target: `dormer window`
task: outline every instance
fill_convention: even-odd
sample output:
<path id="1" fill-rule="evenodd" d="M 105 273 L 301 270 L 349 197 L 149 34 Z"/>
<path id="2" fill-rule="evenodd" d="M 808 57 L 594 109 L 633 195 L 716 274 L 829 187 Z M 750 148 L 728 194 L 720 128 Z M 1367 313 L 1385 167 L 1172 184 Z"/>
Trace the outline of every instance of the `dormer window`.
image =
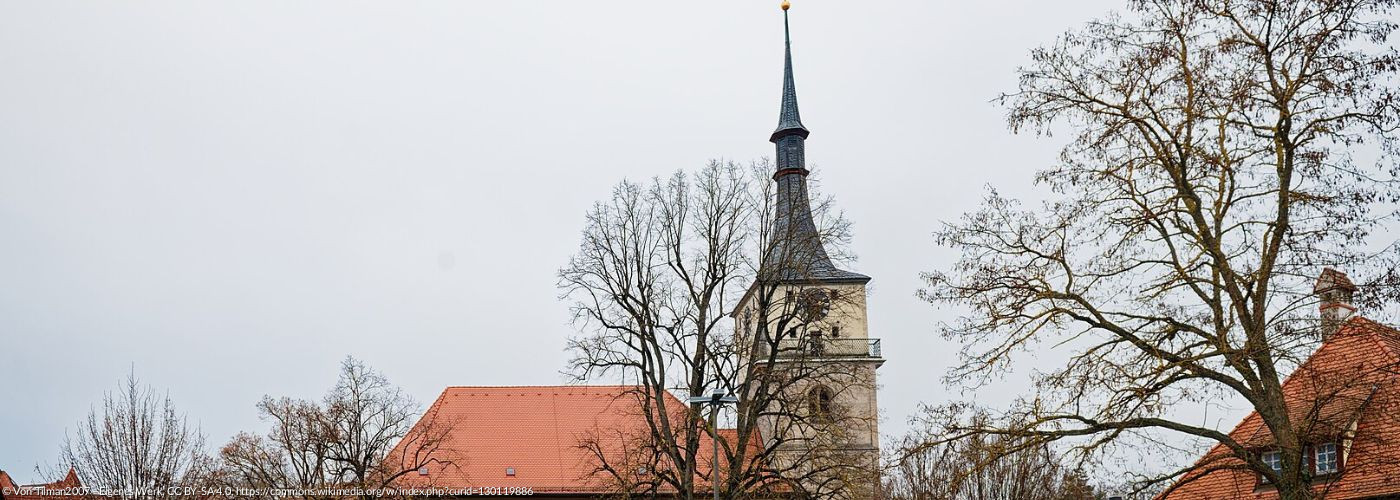
<path id="1" fill-rule="evenodd" d="M 1282 468 L 1282 464 L 1281 453 L 1278 451 L 1270 451 L 1262 453 L 1261 460 L 1267 466 L 1275 472 L 1281 472 Z"/>
<path id="2" fill-rule="evenodd" d="M 1303 451 L 1303 469 L 1309 472 L 1313 478 L 1319 478 L 1339 473 L 1341 464 L 1341 458 L 1339 446 L 1336 442 L 1327 442 L 1306 446 Z M 1280 451 L 1265 451 L 1260 454 L 1260 460 L 1276 473 L 1282 473 L 1282 457 Z M 1261 475 L 1260 480 L 1261 485 L 1270 483 L 1268 478 Z"/>
<path id="3" fill-rule="evenodd" d="M 1323 443 L 1316 446 L 1314 450 L 1313 462 L 1315 467 L 1315 473 L 1319 475 L 1332 474 L 1338 472 L 1339 468 L 1337 447 L 1336 443 Z"/>

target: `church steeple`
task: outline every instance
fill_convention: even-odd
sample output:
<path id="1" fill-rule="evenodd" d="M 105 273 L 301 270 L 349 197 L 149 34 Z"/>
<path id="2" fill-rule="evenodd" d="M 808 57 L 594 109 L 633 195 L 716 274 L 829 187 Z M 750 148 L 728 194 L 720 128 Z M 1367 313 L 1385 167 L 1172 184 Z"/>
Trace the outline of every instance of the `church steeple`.
<path id="1" fill-rule="evenodd" d="M 805 176 L 808 172 L 805 166 L 805 139 L 811 134 L 801 122 L 796 95 L 792 64 L 791 38 L 788 17 L 789 2 L 785 1 L 782 5 L 784 21 L 785 53 L 783 85 L 778 126 L 769 139 L 776 145 L 777 171 L 775 179 L 789 173 L 795 173 Z"/>
<path id="2" fill-rule="evenodd" d="M 796 96 L 792 64 L 791 38 L 788 17 L 789 2 L 785 1 L 782 5 L 784 20 L 785 50 L 783 88 L 778 127 L 769 138 L 776 146 L 776 169 L 773 177 L 777 185 L 772 240 L 763 262 L 766 278 L 787 281 L 869 281 L 867 276 L 836 269 L 824 248 L 811 211 L 806 180 L 809 171 L 805 166 L 805 140 L 811 132 L 801 123 Z"/>
<path id="3" fill-rule="evenodd" d="M 785 1 L 782 5 L 784 20 L 785 48 L 785 61 L 783 87 L 778 127 L 770 137 L 770 141 L 776 143 L 782 138 L 788 135 L 800 135 L 804 140 L 810 133 L 801 122 L 796 96 L 792 65 L 790 29 L 788 19 L 788 11 L 790 4 Z"/>
<path id="4" fill-rule="evenodd" d="M 779 125 L 770 138 L 777 151 L 772 188 L 770 233 L 761 236 L 762 260 L 755 280 L 733 310 L 735 340 L 748 348 L 738 349 L 738 366 L 761 368 L 739 370 L 741 386 L 754 388 L 740 396 L 750 405 L 759 406 L 755 424 L 766 448 L 774 450 L 773 463 L 794 465 L 784 477 L 814 496 L 861 500 L 875 498 L 880 452 L 876 370 L 884 363 L 878 338 L 871 337 L 866 306 L 868 276 L 836 268 L 828 254 L 809 200 L 804 149 L 809 132 L 801 121 L 797 106 L 787 2 L 783 1 L 785 54 Z M 829 449 L 835 461 L 826 463 L 821 470 L 801 466 L 812 450 Z M 792 403 L 798 407 L 798 413 L 780 411 Z M 771 392 L 762 398 L 759 390 Z"/>

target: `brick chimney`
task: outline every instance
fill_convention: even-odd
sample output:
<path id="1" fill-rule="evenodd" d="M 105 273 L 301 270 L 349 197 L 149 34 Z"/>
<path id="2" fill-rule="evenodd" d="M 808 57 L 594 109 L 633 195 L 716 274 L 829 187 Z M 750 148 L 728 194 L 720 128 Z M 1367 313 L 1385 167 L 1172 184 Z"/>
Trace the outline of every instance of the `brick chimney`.
<path id="1" fill-rule="evenodd" d="M 1336 333 L 1343 323 L 1352 316 L 1356 309 L 1352 304 L 1353 297 L 1357 289 L 1346 274 L 1332 268 L 1324 268 L 1317 280 L 1314 287 L 1314 293 L 1319 297 L 1320 325 L 1320 334 L 1324 341 Z"/>

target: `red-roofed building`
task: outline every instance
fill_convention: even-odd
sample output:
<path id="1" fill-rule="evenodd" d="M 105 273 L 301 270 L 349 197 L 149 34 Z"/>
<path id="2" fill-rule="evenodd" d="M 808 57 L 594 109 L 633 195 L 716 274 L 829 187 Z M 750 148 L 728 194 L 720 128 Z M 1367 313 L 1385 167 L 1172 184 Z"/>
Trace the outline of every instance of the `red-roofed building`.
<path id="1" fill-rule="evenodd" d="M 1316 291 L 1321 298 L 1323 344 L 1282 383 L 1288 413 L 1307 443 L 1305 453 L 1316 493 L 1327 499 L 1400 499 L 1400 331 L 1359 316 L 1352 317 L 1351 294 L 1357 289 L 1343 273 L 1328 269 L 1318 281 Z M 1189 473 L 1160 498 L 1172 500 L 1239 499 L 1274 499 L 1280 496 L 1259 474 L 1244 468 L 1244 463 L 1223 445 L 1216 445 L 1197 462 L 1197 470 Z M 1247 448 L 1269 465 L 1280 461 L 1271 434 L 1257 413 L 1251 413 L 1229 435 Z"/>
<path id="2" fill-rule="evenodd" d="M 22 485 L 17 484 L 9 474 L 0 469 L 0 499 L 7 500 L 32 500 L 60 498 L 73 498 L 80 494 L 82 485 L 74 470 L 71 467 L 65 477 L 61 480 L 49 483 Z"/>
<path id="3" fill-rule="evenodd" d="M 735 430 L 714 432 L 723 448 L 747 453 L 723 453 L 740 463 L 720 466 L 740 472 L 728 478 L 752 497 L 803 491 L 829 498 L 872 498 L 877 492 L 880 450 L 877 370 L 884 362 L 879 339 L 871 336 L 866 304 L 869 276 L 839 268 L 824 248 L 808 195 L 805 143 L 810 131 L 800 121 L 795 86 L 788 4 L 784 2 L 784 74 L 778 126 L 768 139 L 775 145 L 770 231 L 754 282 L 736 304 L 723 304 L 733 315 L 736 347 L 730 359 L 715 364 L 735 364 L 733 401 L 746 441 L 738 447 Z M 531 494 L 581 497 L 626 493 L 642 496 L 675 496 L 674 488 L 709 491 L 713 444 L 709 433 L 696 433 L 696 409 L 669 393 L 657 395 L 628 386 L 543 387 L 449 387 L 391 455 L 396 470 L 419 470 L 395 481 L 400 487 L 485 488 L 494 495 L 527 489 Z M 702 436 L 698 448 L 671 446 L 679 435 Z M 681 425 L 651 425 L 648 420 L 663 416 Z M 651 373 L 631 380 L 665 379 L 671 375 Z M 693 383 L 657 384 L 683 386 L 697 393 Z M 676 365 L 648 361 L 650 367 Z"/>
<path id="4" fill-rule="evenodd" d="M 501 493 L 529 491 L 533 495 L 586 498 L 617 492 L 621 488 L 615 474 L 598 469 L 603 462 L 596 455 L 606 454 L 609 464 L 633 463 L 619 458 L 638 450 L 630 445 L 649 434 L 635 386 L 514 386 L 510 387 L 449 387 L 438 397 L 410 436 L 421 434 L 426 426 L 437 425 L 446 431 L 446 438 L 430 455 L 429 465 L 402 479 L 397 485 L 404 488 L 434 488 Z M 634 483 L 645 482 L 649 471 L 641 467 L 621 473 Z M 666 405 L 671 413 L 688 411 L 688 405 L 671 395 Z M 698 457 L 710 457 L 711 440 L 702 439 Z M 406 444 L 402 442 L 391 456 L 404 456 Z M 733 439 L 734 431 L 720 428 L 720 437 Z M 702 464 L 700 475 L 708 478 L 708 462 Z M 671 493 L 662 488 L 661 496 Z"/>

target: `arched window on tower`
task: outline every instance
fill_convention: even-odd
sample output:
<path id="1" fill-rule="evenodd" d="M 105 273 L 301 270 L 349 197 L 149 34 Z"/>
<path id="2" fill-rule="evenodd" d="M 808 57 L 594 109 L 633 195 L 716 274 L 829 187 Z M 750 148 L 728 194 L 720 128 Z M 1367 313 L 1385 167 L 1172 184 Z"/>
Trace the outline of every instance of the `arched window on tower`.
<path id="1" fill-rule="evenodd" d="M 809 390 L 808 397 L 809 414 L 813 419 L 824 422 L 830 420 L 833 412 L 833 395 L 829 388 L 819 385 Z"/>

